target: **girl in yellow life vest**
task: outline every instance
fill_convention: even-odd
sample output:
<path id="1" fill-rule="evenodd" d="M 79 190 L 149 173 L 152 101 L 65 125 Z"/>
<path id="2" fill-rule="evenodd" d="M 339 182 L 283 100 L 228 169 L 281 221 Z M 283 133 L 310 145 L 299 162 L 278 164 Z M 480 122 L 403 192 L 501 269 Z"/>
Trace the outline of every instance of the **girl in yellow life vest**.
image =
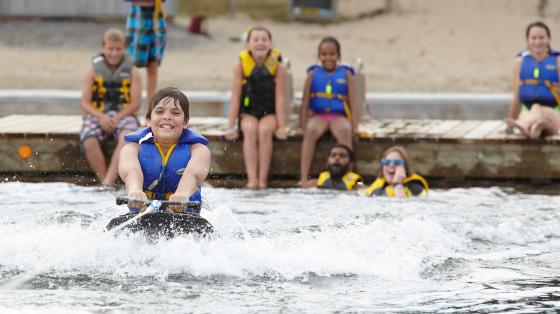
<path id="1" fill-rule="evenodd" d="M 407 197 L 418 196 L 425 196 L 428 192 L 428 185 L 425 179 L 413 172 L 411 163 L 405 148 L 400 146 L 393 146 L 386 150 L 383 154 L 380 160 L 380 168 L 377 175 L 377 179 L 365 190 L 364 195 L 369 196 Z"/>
<path id="2" fill-rule="evenodd" d="M 238 124 L 243 134 L 243 147 L 244 161 L 248 179 L 246 187 L 254 189 L 266 189 L 268 174 L 272 157 L 273 143 L 273 135 L 282 140 L 287 138 L 287 129 L 285 120 L 284 97 L 284 87 L 285 75 L 279 52 L 272 48 L 271 33 L 265 28 L 256 26 L 250 29 L 247 36 L 247 49 L 239 54 L 240 61 L 234 70 L 230 111 L 228 117 L 228 129 L 225 134 L 226 139 L 233 140 L 239 138 Z"/>

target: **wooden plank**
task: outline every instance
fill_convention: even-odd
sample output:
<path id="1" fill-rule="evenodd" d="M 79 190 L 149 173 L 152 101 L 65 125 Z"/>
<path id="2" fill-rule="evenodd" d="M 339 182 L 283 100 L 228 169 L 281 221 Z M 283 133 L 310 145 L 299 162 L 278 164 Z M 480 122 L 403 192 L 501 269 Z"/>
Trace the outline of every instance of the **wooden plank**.
<path id="1" fill-rule="evenodd" d="M 430 137 L 437 138 L 441 137 L 444 134 L 461 123 L 461 120 L 445 120 L 447 121 L 442 121 L 442 123 L 427 131 L 426 135 Z"/>
<path id="2" fill-rule="evenodd" d="M 467 121 L 463 121 L 455 127 L 450 130 L 446 133 L 441 136 L 441 138 L 448 139 L 460 139 L 466 134 L 471 131 L 475 128 L 482 123 L 482 121 L 476 120 L 465 120 Z"/>
<path id="3" fill-rule="evenodd" d="M 496 120 L 487 120 L 489 121 L 484 121 L 478 126 L 474 129 L 463 136 L 463 139 L 469 140 L 473 140 L 477 139 L 482 140 L 486 137 L 485 136 L 489 134 L 496 129 L 500 127 L 503 123 L 502 121 Z"/>
<path id="4" fill-rule="evenodd" d="M 4 133 L 11 134 L 24 134 L 29 133 L 28 131 L 30 127 L 44 120 L 47 117 L 44 115 L 32 115 L 28 116 L 20 116 L 17 121 L 17 123 L 15 123 L 9 126 L 4 132 Z"/>

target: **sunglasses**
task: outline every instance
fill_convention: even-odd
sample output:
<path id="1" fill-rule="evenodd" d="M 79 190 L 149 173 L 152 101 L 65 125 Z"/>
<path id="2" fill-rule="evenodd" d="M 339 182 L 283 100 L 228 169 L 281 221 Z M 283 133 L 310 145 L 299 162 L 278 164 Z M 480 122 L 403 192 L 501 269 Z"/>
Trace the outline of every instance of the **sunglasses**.
<path id="1" fill-rule="evenodd" d="M 384 166 L 394 165 L 395 166 L 400 166 L 405 164 L 405 160 L 401 159 L 382 159 L 381 161 L 381 165 Z"/>

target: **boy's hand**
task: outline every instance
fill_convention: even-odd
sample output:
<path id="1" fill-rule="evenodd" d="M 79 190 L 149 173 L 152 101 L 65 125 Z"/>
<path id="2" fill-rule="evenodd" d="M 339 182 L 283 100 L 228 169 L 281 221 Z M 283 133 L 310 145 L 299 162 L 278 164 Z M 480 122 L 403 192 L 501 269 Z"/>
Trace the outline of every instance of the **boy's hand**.
<path id="1" fill-rule="evenodd" d="M 146 195 L 143 191 L 130 191 L 127 195 L 129 199 L 146 200 L 148 199 Z M 138 202 L 130 201 L 129 200 L 128 205 L 131 208 L 138 208 L 142 213 L 146 208 L 146 204 L 142 202 Z"/>
<path id="2" fill-rule="evenodd" d="M 170 196 L 169 201 L 175 201 L 184 202 L 188 201 L 188 197 L 187 194 L 183 193 L 175 193 Z M 182 213 L 186 212 L 186 208 L 183 207 L 178 205 L 172 205 L 174 206 L 169 206 L 166 208 L 166 212 L 171 213 Z"/>
<path id="3" fill-rule="evenodd" d="M 106 114 L 102 114 L 98 119 L 101 127 L 105 133 L 111 134 L 112 133 L 116 130 L 116 124 L 112 119 L 111 117 Z"/>

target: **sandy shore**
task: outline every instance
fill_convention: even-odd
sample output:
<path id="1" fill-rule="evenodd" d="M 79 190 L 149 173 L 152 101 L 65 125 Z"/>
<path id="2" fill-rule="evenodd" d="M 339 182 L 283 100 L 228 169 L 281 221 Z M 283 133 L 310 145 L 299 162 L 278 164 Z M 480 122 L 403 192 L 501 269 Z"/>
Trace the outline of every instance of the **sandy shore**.
<path id="1" fill-rule="evenodd" d="M 358 58 L 364 59 L 368 91 L 394 92 L 506 92 L 510 90 L 513 59 L 516 53 L 525 47 L 525 27 L 529 23 L 540 18 L 550 25 L 553 39 L 552 46 L 560 48 L 560 39 L 555 40 L 560 33 L 560 1 L 550 1 L 543 19 L 537 14 L 538 1 L 514 0 L 404 0 L 395 2 L 391 13 L 368 18 L 327 25 L 299 23 L 277 23 L 264 20 L 256 21 L 241 15 L 219 17 L 208 21 L 209 37 L 192 35 L 184 31 L 188 20 L 179 18 L 169 29 L 169 43 L 161 69 L 160 86 L 173 85 L 185 90 L 229 90 L 231 82 L 232 69 L 236 62 L 237 52 L 243 48 L 243 43 L 233 41 L 249 26 L 259 24 L 269 27 L 272 32 L 274 45 L 291 60 L 296 91 L 301 90 L 307 65 L 316 61 L 317 44 L 323 36 L 332 35 L 341 40 L 343 61 L 351 64 Z M 98 50 L 100 37 L 104 30 L 112 26 L 123 28 L 124 23 L 108 24 L 71 22 L 3 21 L 0 25 L 0 55 L 3 61 L 0 73 L 0 89 L 79 89 L 82 75 L 89 63 L 90 57 Z"/>

